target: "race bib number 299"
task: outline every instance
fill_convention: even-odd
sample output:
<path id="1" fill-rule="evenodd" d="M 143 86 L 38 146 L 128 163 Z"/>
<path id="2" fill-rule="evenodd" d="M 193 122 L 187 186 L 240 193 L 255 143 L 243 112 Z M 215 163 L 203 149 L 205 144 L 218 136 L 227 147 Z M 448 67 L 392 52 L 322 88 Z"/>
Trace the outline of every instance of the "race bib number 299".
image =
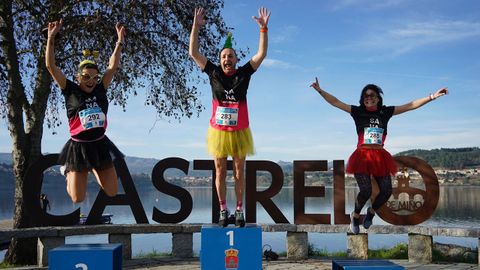
<path id="1" fill-rule="evenodd" d="M 83 110 L 79 112 L 79 116 L 83 127 L 85 131 L 86 130 L 93 128 L 100 127 L 104 127 L 105 121 L 105 115 L 101 109 L 100 107 L 94 107 L 92 108 L 88 108 Z"/>

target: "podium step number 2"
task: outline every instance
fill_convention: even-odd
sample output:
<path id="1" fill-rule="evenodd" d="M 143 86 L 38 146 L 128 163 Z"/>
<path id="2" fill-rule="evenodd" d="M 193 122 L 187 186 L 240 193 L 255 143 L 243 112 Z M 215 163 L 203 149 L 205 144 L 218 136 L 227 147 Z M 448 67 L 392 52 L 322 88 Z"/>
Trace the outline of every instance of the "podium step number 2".
<path id="1" fill-rule="evenodd" d="M 262 270 L 262 241 L 261 228 L 255 225 L 248 225 L 242 228 L 230 227 L 221 227 L 214 225 L 207 225 L 202 227 L 201 234 L 201 250 L 200 255 L 201 265 L 201 269 L 206 270 Z"/>

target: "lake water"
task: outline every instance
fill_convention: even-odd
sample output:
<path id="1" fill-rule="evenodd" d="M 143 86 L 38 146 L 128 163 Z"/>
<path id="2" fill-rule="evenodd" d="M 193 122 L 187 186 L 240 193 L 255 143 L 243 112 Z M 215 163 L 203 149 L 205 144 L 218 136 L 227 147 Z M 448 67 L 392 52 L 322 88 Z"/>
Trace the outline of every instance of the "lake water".
<path id="1" fill-rule="evenodd" d="M 420 225 L 466 227 L 480 227 L 480 187 L 441 187 L 439 203 L 437 208 L 432 217 Z M 57 215 L 67 214 L 80 207 L 82 213 L 88 214 L 98 192 L 98 186 L 90 183 L 86 200 L 76 205 L 71 202 L 65 190 L 64 183 L 52 182 L 47 179 L 44 184 L 42 192 L 48 195 L 51 206 L 51 213 Z M 180 205 L 179 201 L 156 190 L 153 186 L 136 187 L 150 223 L 157 223 L 151 219 L 154 206 L 164 212 L 173 213 L 179 210 Z M 211 188 L 187 188 L 193 199 L 193 211 L 183 223 L 211 223 Z M 154 251 L 167 253 L 171 252 L 171 234 L 139 234 L 132 237 L 133 256 Z M 346 251 L 346 234 L 329 234 L 309 233 L 309 241 L 318 249 L 324 249 L 330 251 Z M 306 198 L 306 213 L 328 213 L 333 214 L 332 189 L 327 187 L 325 198 Z M 281 192 L 272 199 L 289 221 L 293 224 L 293 188 L 283 188 Z M 401 242 L 408 243 L 407 235 L 369 235 L 369 248 L 391 247 Z M 134 224 L 135 220 L 129 206 L 110 206 L 106 208 L 105 213 L 113 214 L 112 222 L 116 224 Z M 11 188 L 0 187 L 0 220 L 13 218 L 13 192 Z M 286 252 L 286 233 L 262 233 L 263 243 L 271 246 L 275 252 Z M 433 237 L 435 242 L 459 244 L 473 248 L 477 248 L 478 238 Z M 83 236 L 67 237 L 66 243 L 108 243 L 108 235 L 95 235 L 93 236 Z M 348 214 L 352 211 L 357 188 L 346 188 L 346 210 Z M 273 221 L 261 205 L 257 203 L 257 223 L 273 223 Z M 200 247 L 200 234 L 194 234 L 194 253 L 198 256 Z M 227 200 L 230 209 L 234 208 L 234 190 L 229 188 Z M 376 216 L 373 224 L 388 224 Z M 5 251 L 0 251 L 0 261 L 3 260 Z"/>

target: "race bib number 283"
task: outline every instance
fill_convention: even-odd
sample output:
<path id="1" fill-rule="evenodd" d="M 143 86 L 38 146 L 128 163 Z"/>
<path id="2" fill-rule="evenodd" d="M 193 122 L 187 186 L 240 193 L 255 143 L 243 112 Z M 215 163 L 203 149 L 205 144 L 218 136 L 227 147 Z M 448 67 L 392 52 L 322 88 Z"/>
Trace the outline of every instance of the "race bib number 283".
<path id="1" fill-rule="evenodd" d="M 215 116 L 215 120 L 217 125 L 226 126 L 236 126 L 238 122 L 238 108 L 234 108 L 224 107 L 219 106 L 216 110 Z"/>

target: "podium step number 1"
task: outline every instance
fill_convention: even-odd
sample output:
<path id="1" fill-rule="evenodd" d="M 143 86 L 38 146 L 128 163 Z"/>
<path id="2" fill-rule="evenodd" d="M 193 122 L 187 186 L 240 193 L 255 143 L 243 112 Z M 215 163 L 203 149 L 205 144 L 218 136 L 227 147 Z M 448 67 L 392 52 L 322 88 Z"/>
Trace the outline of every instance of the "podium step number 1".
<path id="1" fill-rule="evenodd" d="M 201 269 L 206 270 L 262 270 L 262 242 L 261 227 L 247 224 L 244 228 L 228 227 L 220 227 L 216 225 L 206 225 L 201 228 L 201 250 L 200 255 L 201 265 Z"/>

